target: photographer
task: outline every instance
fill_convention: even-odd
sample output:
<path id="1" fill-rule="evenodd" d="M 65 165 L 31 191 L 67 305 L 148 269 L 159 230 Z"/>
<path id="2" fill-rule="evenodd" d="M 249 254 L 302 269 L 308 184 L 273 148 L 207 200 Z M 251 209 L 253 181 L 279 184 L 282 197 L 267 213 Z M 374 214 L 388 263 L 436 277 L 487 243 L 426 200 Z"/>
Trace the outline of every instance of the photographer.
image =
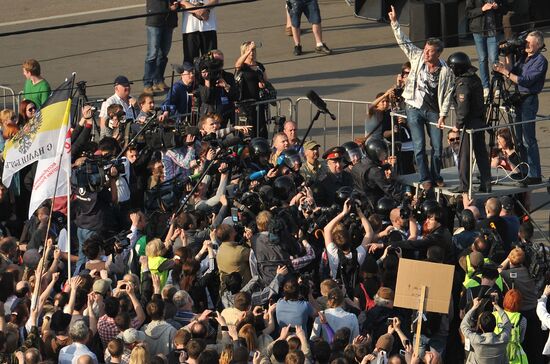
<path id="1" fill-rule="evenodd" d="M 539 105 L 538 94 L 543 90 L 548 64 L 548 60 L 540 53 L 544 46 L 544 42 L 543 33 L 539 31 L 531 31 L 525 39 L 525 50 L 513 65 L 512 54 L 507 55 L 504 63 L 500 63 L 494 66 L 494 70 L 502 74 L 512 82 L 517 85 L 517 89 L 521 97 L 519 101 L 516 105 L 515 122 L 528 121 L 535 120 Z M 541 174 L 540 157 L 537 139 L 536 138 L 536 123 L 533 122 L 515 126 L 516 137 L 520 154 L 525 161 L 525 155 L 530 168 L 527 180 L 527 184 L 537 184 L 541 183 Z M 504 47 L 511 47 L 507 42 Z"/>
<path id="2" fill-rule="evenodd" d="M 192 170 L 196 165 L 196 156 L 200 145 L 195 136 L 191 134 L 186 134 L 184 141 L 185 144 L 172 149 L 163 150 L 161 160 L 162 160 L 164 175 L 164 181 L 175 179 L 181 180 L 188 176 L 192 175 Z"/>
<path id="3" fill-rule="evenodd" d="M 183 64 L 174 66 L 174 72 L 180 75 L 181 79 L 173 83 L 172 87 L 167 94 L 165 101 L 162 103 L 163 111 L 162 117 L 167 118 L 172 113 L 176 112 L 180 114 L 186 114 L 191 112 L 192 102 L 192 97 L 196 87 L 195 74 L 195 70 L 192 64 L 188 62 L 184 62 Z"/>
<path id="4" fill-rule="evenodd" d="M 228 120 L 234 120 L 235 114 L 235 108 L 234 103 L 238 97 L 237 87 L 235 87 L 235 83 L 234 76 L 227 72 L 223 71 L 223 54 L 218 50 L 210 52 L 205 58 L 202 58 L 198 65 L 202 82 L 195 93 L 199 114 L 201 116 L 211 113 L 220 114 L 224 126 Z"/>
<path id="5" fill-rule="evenodd" d="M 330 221 L 324 228 L 324 239 L 330 273 L 330 277 L 334 279 L 340 279 L 345 288 L 348 295 L 353 294 L 357 279 L 359 268 L 363 263 L 367 254 L 366 246 L 370 243 L 374 236 L 374 232 L 369 222 L 356 202 L 349 199 L 345 201 L 342 212 Z M 340 223 L 343 219 L 351 213 L 352 209 L 356 212 L 360 219 L 364 232 L 364 236 L 362 242 L 357 248 L 353 248 L 351 238 L 347 228 Z"/>

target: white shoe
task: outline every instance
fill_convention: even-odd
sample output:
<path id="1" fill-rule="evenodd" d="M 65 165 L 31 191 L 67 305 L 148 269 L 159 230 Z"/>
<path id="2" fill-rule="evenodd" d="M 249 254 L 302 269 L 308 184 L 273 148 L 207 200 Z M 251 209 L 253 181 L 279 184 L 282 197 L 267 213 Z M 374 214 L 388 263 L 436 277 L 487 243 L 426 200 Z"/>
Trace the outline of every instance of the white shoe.
<path id="1" fill-rule="evenodd" d="M 498 88 L 496 91 L 495 89 L 494 96 L 495 98 L 499 98 L 500 96 L 500 91 Z"/>
<path id="2" fill-rule="evenodd" d="M 489 94 L 490 89 L 488 88 L 484 88 L 483 90 L 483 94 L 484 98 L 486 98 L 490 95 Z"/>

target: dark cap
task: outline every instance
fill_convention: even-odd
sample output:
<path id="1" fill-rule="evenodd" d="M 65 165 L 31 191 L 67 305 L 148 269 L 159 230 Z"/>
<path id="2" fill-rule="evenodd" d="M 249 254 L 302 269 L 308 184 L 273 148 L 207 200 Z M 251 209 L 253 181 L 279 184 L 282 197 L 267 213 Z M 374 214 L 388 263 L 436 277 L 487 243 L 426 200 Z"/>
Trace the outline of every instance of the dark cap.
<path id="1" fill-rule="evenodd" d="M 124 76 L 120 75 L 115 78 L 114 83 L 115 87 L 117 85 L 128 86 L 134 82 L 130 82 L 126 76 Z"/>
<path id="2" fill-rule="evenodd" d="M 192 71 L 194 67 L 193 66 L 190 62 L 184 62 L 183 64 L 179 65 L 172 65 L 173 68 L 175 72 L 180 74 L 186 71 Z"/>
<path id="3" fill-rule="evenodd" d="M 502 208 L 507 211 L 512 211 L 514 207 L 514 201 L 511 197 L 507 196 L 503 196 L 499 198 L 502 205 Z"/>
<path id="4" fill-rule="evenodd" d="M 67 330 L 71 321 L 72 317 L 70 314 L 65 313 L 61 310 L 56 311 L 52 314 L 50 324 L 50 329 L 54 331 L 55 332 L 63 332 Z"/>
<path id="5" fill-rule="evenodd" d="M 328 160 L 338 160 L 343 158 L 346 152 L 344 148 L 340 147 L 333 147 L 326 151 L 323 155 L 323 159 Z"/>

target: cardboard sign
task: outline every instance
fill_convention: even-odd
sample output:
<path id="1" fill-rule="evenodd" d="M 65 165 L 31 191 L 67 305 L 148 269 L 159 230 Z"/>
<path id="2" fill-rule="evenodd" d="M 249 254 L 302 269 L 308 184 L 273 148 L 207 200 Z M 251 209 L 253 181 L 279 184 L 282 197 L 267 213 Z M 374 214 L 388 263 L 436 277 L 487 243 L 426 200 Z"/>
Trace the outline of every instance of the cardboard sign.
<path id="1" fill-rule="evenodd" d="M 393 306 L 418 310 L 419 306 L 422 286 L 426 286 L 425 307 L 425 311 L 447 314 L 449 310 L 454 271 L 454 266 L 450 265 L 427 262 L 407 259 L 400 259 L 399 263 L 394 305 Z"/>

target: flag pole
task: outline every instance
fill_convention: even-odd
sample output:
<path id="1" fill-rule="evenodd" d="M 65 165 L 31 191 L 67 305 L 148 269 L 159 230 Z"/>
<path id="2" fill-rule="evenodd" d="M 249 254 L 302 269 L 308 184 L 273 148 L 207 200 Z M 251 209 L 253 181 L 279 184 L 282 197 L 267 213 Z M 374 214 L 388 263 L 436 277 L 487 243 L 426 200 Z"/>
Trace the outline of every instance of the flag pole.
<path id="1" fill-rule="evenodd" d="M 67 268 L 68 270 L 67 281 L 70 281 L 71 277 L 71 211 L 70 206 L 71 194 L 70 175 L 70 171 L 66 171 L 67 183 Z"/>
<path id="2" fill-rule="evenodd" d="M 41 286 L 43 272 L 45 264 L 47 247 L 46 246 L 49 232 L 51 227 L 51 223 L 53 212 L 53 204 L 55 200 L 57 190 L 57 186 L 59 181 L 59 176 L 61 169 L 61 162 L 64 150 L 64 144 L 59 156 L 57 164 L 58 165 L 52 199 L 52 204 L 50 208 L 48 222 L 44 242 L 44 247 L 39 267 L 36 268 L 40 273 L 40 275 L 35 283 L 35 288 L 33 294 L 34 299 L 31 303 L 31 310 L 35 308 L 38 302 Z M 72 89 L 74 88 L 75 78 L 76 73 L 72 72 L 71 93 L 72 95 Z M 71 238 L 68 238 L 69 243 Z M 69 257 L 70 260 L 70 254 Z"/>

